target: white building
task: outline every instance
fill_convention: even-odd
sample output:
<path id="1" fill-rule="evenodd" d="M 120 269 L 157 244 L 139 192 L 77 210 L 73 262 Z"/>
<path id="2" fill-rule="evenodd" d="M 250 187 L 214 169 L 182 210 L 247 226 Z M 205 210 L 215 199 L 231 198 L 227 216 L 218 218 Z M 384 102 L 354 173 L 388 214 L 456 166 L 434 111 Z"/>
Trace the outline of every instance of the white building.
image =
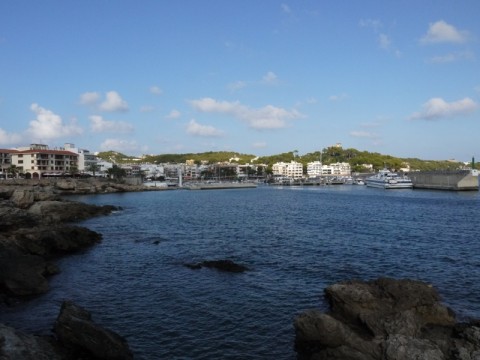
<path id="1" fill-rule="evenodd" d="M 336 163 L 328 165 L 324 165 L 319 161 L 315 161 L 307 164 L 307 173 L 309 177 L 330 176 L 351 176 L 351 167 L 349 163 Z"/>
<path id="2" fill-rule="evenodd" d="M 322 175 L 322 163 L 319 161 L 315 161 L 313 162 L 309 162 L 307 165 L 307 173 L 308 177 L 312 178 L 314 177 L 318 177 Z"/>
<path id="3" fill-rule="evenodd" d="M 74 144 L 70 143 L 65 143 L 64 145 L 64 149 L 71 152 L 78 154 L 78 170 L 81 172 L 90 171 L 90 170 L 92 166 L 97 166 L 97 157 L 93 154 L 91 154 L 89 150 L 85 149 L 76 148 Z"/>
<path id="4" fill-rule="evenodd" d="M 272 165 L 272 171 L 274 176 L 284 176 L 296 179 L 298 178 L 302 178 L 303 176 L 303 165 L 300 163 L 293 161 L 289 163 L 280 162 Z"/>
<path id="5" fill-rule="evenodd" d="M 154 179 L 165 176 L 164 168 L 162 165 L 152 164 L 141 164 L 140 168 L 143 173 L 144 173 L 146 178 L 152 178 Z"/>
<path id="6" fill-rule="evenodd" d="M 351 176 L 351 167 L 349 163 L 345 163 L 345 162 L 340 163 L 336 163 L 322 166 L 322 173 L 323 175 L 344 176 Z"/>

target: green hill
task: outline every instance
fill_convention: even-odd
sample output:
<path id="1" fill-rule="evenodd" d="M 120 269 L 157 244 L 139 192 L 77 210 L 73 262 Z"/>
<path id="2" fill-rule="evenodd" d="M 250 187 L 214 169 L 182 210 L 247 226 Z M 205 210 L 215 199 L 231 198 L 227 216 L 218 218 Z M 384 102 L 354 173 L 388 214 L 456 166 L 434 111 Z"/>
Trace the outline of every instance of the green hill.
<path id="1" fill-rule="evenodd" d="M 161 164 L 159 163 L 184 163 L 188 160 L 192 160 L 197 164 L 204 162 L 211 163 L 227 162 L 231 159 L 236 159 L 231 161 L 242 164 L 248 163 L 261 164 L 266 164 L 270 168 L 275 162 L 289 162 L 293 160 L 300 162 L 306 167 L 307 163 L 321 160 L 323 164 L 329 164 L 339 162 L 347 162 L 352 166 L 352 171 L 359 172 L 366 171 L 362 164 L 372 164 L 375 171 L 385 167 L 392 169 L 400 169 L 409 165 L 412 170 L 456 170 L 462 168 L 464 164 L 457 161 L 446 160 L 442 161 L 428 160 L 423 160 L 416 158 L 402 158 L 365 151 L 361 151 L 353 148 L 345 149 L 339 147 L 331 146 L 316 152 L 299 155 L 297 150 L 289 152 L 268 156 L 257 157 L 252 154 L 244 154 L 228 151 L 196 153 L 173 154 L 147 155 L 139 158 L 112 151 L 102 152 L 97 155 L 101 159 L 119 164 L 136 162 Z M 475 167 L 480 168 L 477 164 Z"/>

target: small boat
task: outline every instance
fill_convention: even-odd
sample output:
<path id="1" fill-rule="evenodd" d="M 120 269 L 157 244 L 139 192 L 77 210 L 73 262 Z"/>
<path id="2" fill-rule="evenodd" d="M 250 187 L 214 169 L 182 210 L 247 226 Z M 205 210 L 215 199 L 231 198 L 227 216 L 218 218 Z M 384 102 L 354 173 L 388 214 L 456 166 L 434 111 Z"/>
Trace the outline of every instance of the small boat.
<path id="1" fill-rule="evenodd" d="M 354 180 L 353 184 L 356 185 L 365 185 L 365 183 L 362 179 L 358 178 Z"/>
<path id="2" fill-rule="evenodd" d="M 396 173 L 392 172 L 387 169 L 383 169 L 376 174 L 365 179 L 366 186 L 371 187 L 381 188 L 388 189 L 409 189 L 413 188 L 413 184 L 410 178 L 404 175 L 400 175 Z"/>

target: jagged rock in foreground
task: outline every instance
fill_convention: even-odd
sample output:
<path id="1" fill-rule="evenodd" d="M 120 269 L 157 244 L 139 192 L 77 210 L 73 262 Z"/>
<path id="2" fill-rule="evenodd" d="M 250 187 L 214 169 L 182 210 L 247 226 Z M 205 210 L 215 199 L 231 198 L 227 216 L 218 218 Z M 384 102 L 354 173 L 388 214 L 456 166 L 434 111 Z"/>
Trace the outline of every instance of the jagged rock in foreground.
<path id="1" fill-rule="evenodd" d="M 79 354 L 85 354 L 83 358 L 90 358 L 110 360 L 124 360 L 133 359 L 132 353 L 125 339 L 119 335 L 94 323 L 91 318 L 91 314 L 86 310 L 69 301 L 64 301 L 61 308 L 60 313 L 55 323 L 54 329 L 59 341 L 65 348 L 70 349 L 72 353 Z"/>
<path id="2" fill-rule="evenodd" d="M 132 353 L 125 339 L 119 335 L 93 322 L 89 312 L 69 301 L 64 301 L 54 327 L 57 337 L 44 337 L 27 334 L 0 323 L 0 360 L 83 360 L 87 359 L 108 360 L 128 360 L 133 359 Z"/>
<path id="3" fill-rule="evenodd" d="M 4 325 L 0 323 L 0 360 L 63 360 L 65 359 L 50 342 L 44 338 L 27 334 Z"/>
<path id="4" fill-rule="evenodd" d="M 309 310 L 299 315 L 294 322 L 296 336 L 295 347 L 300 359 L 331 360 L 407 360 L 411 359 L 436 360 L 480 360 L 480 322 L 472 322 L 467 324 L 455 323 L 455 314 L 441 303 L 437 292 L 431 285 L 418 281 L 381 278 L 370 282 L 354 281 L 340 283 L 330 286 L 324 291 L 330 306 L 330 313 L 323 313 L 317 310 Z"/>

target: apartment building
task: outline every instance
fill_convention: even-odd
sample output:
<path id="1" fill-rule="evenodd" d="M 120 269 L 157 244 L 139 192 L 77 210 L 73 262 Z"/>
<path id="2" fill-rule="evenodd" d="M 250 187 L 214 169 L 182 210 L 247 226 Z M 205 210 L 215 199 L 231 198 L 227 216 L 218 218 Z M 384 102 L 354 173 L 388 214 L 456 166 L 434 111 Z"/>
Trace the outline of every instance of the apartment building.
<path id="1" fill-rule="evenodd" d="M 89 171 L 93 166 L 98 166 L 97 162 L 97 157 L 88 150 L 75 147 L 75 145 L 71 143 L 64 143 L 64 150 L 69 151 L 78 154 L 78 170 L 81 172 Z"/>
<path id="2" fill-rule="evenodd" d="M 11 164 L 16 166 L 18 171 L 25 174 L 26 178 L 40 178 L 44 176 L 57 176 L 74 171 L 78 171 L 78 154 L 65 150 L 50 150 L 47 145 L 39 144 L 33 144 L 27 148 L 20 148 L 16 151 L 11 153 Z"/>
<path id="3" fill-rule="evenodd" d="M 274 176 L 284 176 L 295 179 L 304 177 L 303 176 L 303 165 L 298 162 L 292 161 L 289 163 L 279 162 L 272 165 L 272 171 Z"/>
<path id="4" fill-rule="evenodd" d="M 351 167 L 349 163 L 341 162 L 343 163 L 336 163 L 328 165 L 324 165 L 319 161 L 315 161 L 307 164 L 307 173 L 309 177 L 316 177 L 325 175 L 338 176 L 351 176 Z"/>
<path id="5" fill-rule="evenodd" d="M 0 149 L 0 174 L 4 175 L 11 166 L 12 165 L 11 160 L 11 154 L 16 150 L 6 149 Z"/>

